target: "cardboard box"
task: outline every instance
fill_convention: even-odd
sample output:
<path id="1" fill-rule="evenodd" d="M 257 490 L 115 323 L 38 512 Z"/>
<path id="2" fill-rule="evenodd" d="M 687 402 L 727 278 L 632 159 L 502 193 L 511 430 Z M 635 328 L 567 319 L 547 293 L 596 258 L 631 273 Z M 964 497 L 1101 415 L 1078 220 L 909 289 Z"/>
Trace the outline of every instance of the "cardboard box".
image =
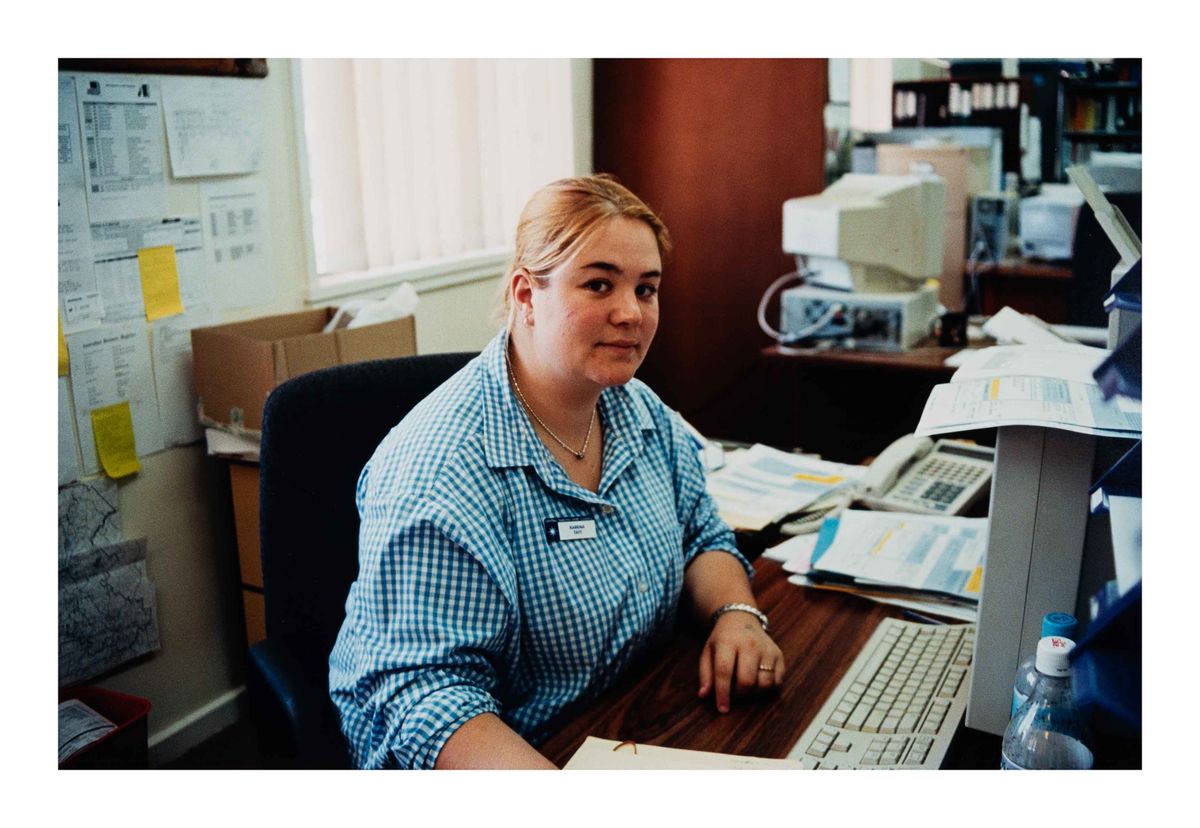
<path id="1" fill-rule="evenodd" d="M 881 174 L 910 175 L 911 164 L 921 162 L 928 163 L 946 183 L 946 204 L 943 268 L 938 299 L 951 311 L 962 309 L 964 299 L 963 278 L 968 251 L 967 238 L 970 199 L 974 195 L 991 189 L 990 151 L 985 148 L 954 145 L 920 146 L 901 144 L 882 144 L 877 147 L 877 172 Z"/>
<path id="2" fill-rule="evenodd" d="M 263 406 L 271 391 L 285 380 L 316 369 L 355 362 L 416 354 L 415 325 L 413 316 L 378 324 L 323 333 L 323 329 L 336 310 L 332 308 L 319 308 L 294 313 L 265 317 L 241 322 L 193 329 L 192 334 L 194 373 L 202 423 L 257 433 L 261 432 Z"/>

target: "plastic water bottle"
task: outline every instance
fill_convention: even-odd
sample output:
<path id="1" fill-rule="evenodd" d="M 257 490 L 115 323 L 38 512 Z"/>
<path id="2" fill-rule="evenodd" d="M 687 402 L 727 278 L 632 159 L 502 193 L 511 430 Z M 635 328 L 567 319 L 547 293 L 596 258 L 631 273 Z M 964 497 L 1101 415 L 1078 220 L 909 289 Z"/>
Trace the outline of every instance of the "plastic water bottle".
<path id="1" fill-rule="evenodd" d="M 1036 665 L 1038 676 L 1029 699 L 1019 708 L 1007 727 L 1003 738 L 1001 769 L 1090 769 L 1093 765 L 1093 754 L 1085 743 L 1085 730 L 1082 717 L 1073 700 L 1070 674 L 1069 655 L 1075 644 L 1067 638 L 1052 636 L 1041 639 L 1038 646 Z"/>
<path id="2" fill-rule="evenodd" d="M 1021 662 L 1017 669 L 1013 686 L 1010 716 L 1014 715 L 1019 707 L 1028 699 L 1037 676 L 1035 663 L 1036 652 Z M 1055 636 L 1074 640 L 1077 627 L 1077 619 L 1068 613 L 1056 612 L 1046 614 L 1043 619 L 1040 637 Z"/>

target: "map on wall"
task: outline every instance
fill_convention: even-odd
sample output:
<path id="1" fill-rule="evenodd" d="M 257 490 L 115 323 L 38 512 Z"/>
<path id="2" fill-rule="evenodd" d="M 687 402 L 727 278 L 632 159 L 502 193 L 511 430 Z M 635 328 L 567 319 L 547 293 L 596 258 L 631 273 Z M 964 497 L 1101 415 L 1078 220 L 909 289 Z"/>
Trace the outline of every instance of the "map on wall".
<path id="1" fill-rule="evenodd" d="M 91 678 L 134 658 L 160 648 L 154 586 L 147 578 L 145 566 L 146 538 L 86 549 L 78 549 L 59 559 L 59 685 L 66 685 Z"/>

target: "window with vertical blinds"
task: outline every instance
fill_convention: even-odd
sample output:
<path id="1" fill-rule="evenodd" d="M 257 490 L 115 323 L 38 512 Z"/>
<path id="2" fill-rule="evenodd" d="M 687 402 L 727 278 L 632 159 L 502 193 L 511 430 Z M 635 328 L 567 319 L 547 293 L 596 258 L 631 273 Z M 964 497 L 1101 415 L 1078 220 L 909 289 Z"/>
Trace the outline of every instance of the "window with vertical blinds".
<path id="1" fill-rule="evenodd" d="M 570 60 L 371 59 L 307 59 L 299 61 L 298 86 L 312 251 L 314 299 L 410 280 L 434 286 L 499 271 L 507 262 L 520 209 L 537 187 L 575 172 L 575 143 Z"/>

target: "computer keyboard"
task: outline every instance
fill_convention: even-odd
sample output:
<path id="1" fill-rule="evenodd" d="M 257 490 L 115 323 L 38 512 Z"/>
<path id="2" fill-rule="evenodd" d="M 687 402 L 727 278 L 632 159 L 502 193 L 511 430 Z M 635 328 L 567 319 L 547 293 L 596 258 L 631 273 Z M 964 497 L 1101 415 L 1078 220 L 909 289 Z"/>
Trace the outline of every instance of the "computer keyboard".
<path id="1" fill-rule="evenodd" d="M 930 625 L 885 618 L 880 624 L 788 756 L 800 760 L 806 769 L 850 769 L 939 768 L 964 714 L 968 697 L 975 632 L 974 624 Z"/>

